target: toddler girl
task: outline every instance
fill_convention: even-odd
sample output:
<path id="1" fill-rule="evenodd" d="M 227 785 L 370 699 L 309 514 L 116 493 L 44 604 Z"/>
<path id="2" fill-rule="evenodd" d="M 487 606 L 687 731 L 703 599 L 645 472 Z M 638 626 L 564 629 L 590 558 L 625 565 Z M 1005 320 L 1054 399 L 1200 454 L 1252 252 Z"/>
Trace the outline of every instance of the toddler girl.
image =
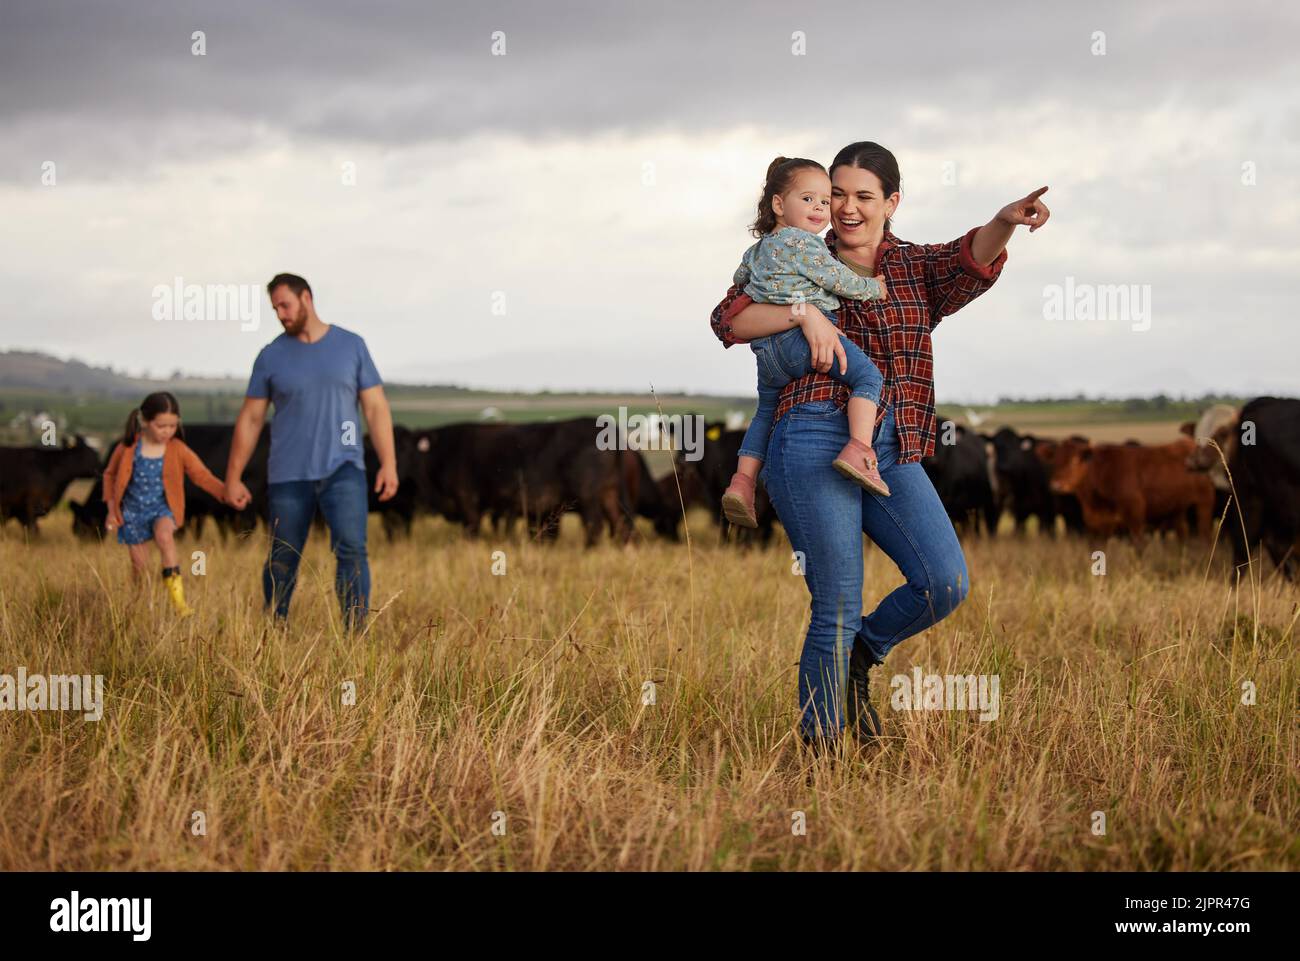
<path id="1" fill-rule="evenodd" d="M 839 262 L 818 235 L 830 221 L 831 181 L 823 166 L 809 159 L 777 157 L 770 166 L 752 232 L 761 239 L 746 251 L 733 280 L 755 303 L 814 304 L 833 324 L 837 324 L 838 295 L 860 300 L 883 300 L 887 296 L 883 276 L 864 278 Z M 738 468 L 722 498 L 724 514 L 733 524 L 757 527 L 754 509 L 754 482 L 764 459 L 780 390 L 795 379 L 813 372 L 811 351 L 800 327 L 751 341 L 758 368 L 758 407 L 741 444 Z M 891 492 L 879 474 L 870 442 L 883 382 L 879 369 L 856 344 L 841 334 L 840 338 L 848 363 L 844 373 L 834 364 L 828 374 L 852 388 L 848 409 L 850 440 L 832 463 L 835 469 L 867 489 L 886 497 Z"/>

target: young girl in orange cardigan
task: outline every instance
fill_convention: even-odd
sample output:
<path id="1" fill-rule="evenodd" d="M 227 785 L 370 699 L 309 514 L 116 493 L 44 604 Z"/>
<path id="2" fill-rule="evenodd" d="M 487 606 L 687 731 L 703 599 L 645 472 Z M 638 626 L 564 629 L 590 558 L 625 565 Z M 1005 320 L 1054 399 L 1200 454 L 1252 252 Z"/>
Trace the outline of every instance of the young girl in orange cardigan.
<path id="1" fill-rule="evenodd" d="M 118 529 L 118 542 L 128 546 L 135 578 L 143 575 L 148 563 L 148 543 L 154 540 L 161 555 L 163 581 L 174 607 L 183 618 L 194 613 L 185 600 L 173 533 L 184 524 L 184 481 L 185 477 L 219 500 L 225 501 L 225 486 L 183 441 L 174 436 L 180 424 L 178 401 L 170 392 L 154 392 L 129 415 L 122 440 L 111 457 L 103 479 L 104 500 L 108 503 L 107 529 Z"/>

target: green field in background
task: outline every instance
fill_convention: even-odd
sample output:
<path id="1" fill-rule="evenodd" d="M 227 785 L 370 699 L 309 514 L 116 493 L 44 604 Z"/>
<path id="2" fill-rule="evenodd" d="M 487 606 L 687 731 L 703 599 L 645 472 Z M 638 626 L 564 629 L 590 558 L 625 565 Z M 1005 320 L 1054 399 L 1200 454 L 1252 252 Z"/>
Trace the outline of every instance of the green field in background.
<path id="1" fill-rule="evenodd" d="M 503 422 L 524 422 L 610 414 L 617 417 L 620 405 L 626 407 L 628 415 L 661 412 L 666 415 L 700 413 L 710 420 L 722 420 L 729 411 L 751 412 L 755 401 L 743 398 L 669 395 L 656 399 L 647 395 L 621 394 L 516 394 L 414 388 L 397 385 L 386 390 L 396 422 L 417 429 L 480 419 L 484 408 L 495 408 Z M 14 444 L 35 443 L 36 437 L 28 430 L 10 428 L 11 420 L 20 413 L 45 412 L 66 422 L 65 434 L 80 433 L 102 439 L 120 433 L 133 404 L 128 400 L 91 395 L 75 396 L 62 393 L 25 390 L 15 391 L 0 388 L 0 442 Z M 240 394 L 189 394 L 177 393 L 183 418 L 191 422 L 233 422 L 243 402 Z"/>
<path id="2" fill-rule="evenodd" d="M 479 420 L 484 409 L 494 407 L 503 421 L 524 422 L 618 413 L 620 405 L 629 413 L 703 414 L 707 420 L 722 420 L 728 412 L 741 411 L 747 418 L 756 404 L 753 398 L 671 394 L 655 398 L 649 395 L 609 393 L 555 393 L 517 394 L 449 388 L 389 385 L 388 394 L 396 422 L 414 428 L 435 427 L 450 423 Z M 938 404 L 938 417 L 965 423 L 970 409 L 981 418 L 981 431 L 1008 425 L 1027 431 L 1077 430 L 1112 425 L 1121 432 L 1124 424 L 1147 429 L 1153 424 L 1172 425 L 1194 419 L 1212 402 L 1242 403 L 1242 398 L 1210 397 L 1193 400 L 1175 400 L 1158 396 L 1150 399 L 1104 400 L 1073 399 L 1005 402 L 995 405 Z M 15 444 L 34 442 L 31 432 L 10 427 L 11 420 L 21 412 L 45 411 L 66 421 L 66 433 L 82 433 L 102 439 L 120 432 L 131 407 L 131 401 L 101 396 L 0 388 L 0 442 Z M 179 394 L 183 417 L 192 422 L 233 422 L 243 399 L 239 394 Z"/>

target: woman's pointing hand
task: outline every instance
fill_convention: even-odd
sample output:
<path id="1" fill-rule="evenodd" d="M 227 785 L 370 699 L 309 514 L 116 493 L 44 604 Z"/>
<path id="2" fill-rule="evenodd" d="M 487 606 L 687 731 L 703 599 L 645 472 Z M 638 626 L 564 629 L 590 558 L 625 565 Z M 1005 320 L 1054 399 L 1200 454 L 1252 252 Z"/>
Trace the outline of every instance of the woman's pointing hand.
<path id="1" fill-rule="evenodd" d="M 1013 226 L 1024 224 L 1029 225 L 1031 233 L 1046 223 L 1050 216 L 1050 211 L 1041 200 L 1041 196 L 1050 188 L 1043 186 L 1019 200 L 1007 205 L 998 212 L 997 219 Z"/>

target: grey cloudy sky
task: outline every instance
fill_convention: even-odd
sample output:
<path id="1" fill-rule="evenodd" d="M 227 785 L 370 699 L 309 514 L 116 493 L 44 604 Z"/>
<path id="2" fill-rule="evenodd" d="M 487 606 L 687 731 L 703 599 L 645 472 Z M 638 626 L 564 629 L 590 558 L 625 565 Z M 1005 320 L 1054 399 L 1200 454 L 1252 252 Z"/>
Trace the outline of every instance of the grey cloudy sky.
<path id="1" fill-rule="evenodd" d="M 1300 19 L 1294 4 L 808 3 L 640 3 L 44 2 L 5 0 L 0 22 L 0 347 L 32 348 L 134 371 L 243 374 L 278 327 L 268 306 L 256 331 L 224 319 L 153 319 L 154 288 L 174 283 L 262 285 L 275 271 L 293 270 L 311 279 L 322 318 L 362 332 L 386 378 L 495 387 L 752 391 L 753 355 L 720 349 L 706 323 L 749 239 L 745 231 L 767 163 L 778 153 L 829 160 L 844 143 L 872 138 L 898 154 L 905 186 L 894 232 L 912 242 L 949 241 L 1032 188 L 1049 183 L 1053 220 L 1041 233 L 1016 235 L 999 284 L 935 331 L 936 379 L 940 399 L 981 401 L 1004 395 L 1229 391 L 1297 393 L 1300 338 L 1295 317 L 1300 244 L 1300 62 L 1292 47 Z M 1045 289 L 1076 285 L 1133 285 L 1150 291 L 1150 330 L 1132 317 L 1056 320 L 1044 316 Z M 493 56 L 493 31 L 504 32 L 506 56 Z M 806 35 L 806 55 L 791 54 L 794 32 Z M 192 55 L 193 32 L 204 31 L 206 53 Z"/>

